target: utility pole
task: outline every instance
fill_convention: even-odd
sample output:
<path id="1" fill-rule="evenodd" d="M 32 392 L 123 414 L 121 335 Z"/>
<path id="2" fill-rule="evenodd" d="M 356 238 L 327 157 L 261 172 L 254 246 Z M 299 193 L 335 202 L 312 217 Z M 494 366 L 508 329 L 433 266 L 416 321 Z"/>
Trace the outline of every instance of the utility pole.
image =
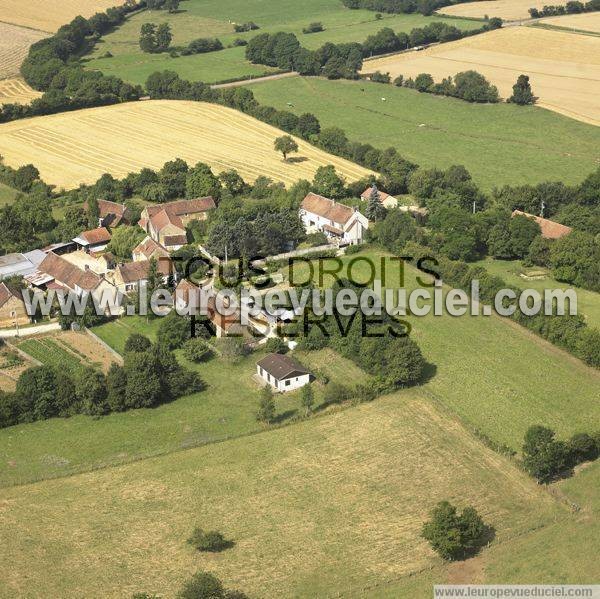
<path id="1" fill-rule="evenodd" d="M 476 212 L 476 201 L 473 201 L 472 208 L 473 214 L 477 213 Z"/>

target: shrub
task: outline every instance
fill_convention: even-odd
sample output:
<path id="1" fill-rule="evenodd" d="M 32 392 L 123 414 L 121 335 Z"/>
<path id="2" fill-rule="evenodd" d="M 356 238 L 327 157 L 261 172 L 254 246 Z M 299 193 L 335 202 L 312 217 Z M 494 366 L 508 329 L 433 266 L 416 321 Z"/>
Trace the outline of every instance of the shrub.
<path id="1" fill-rule="evenodd" d="M 144 352 L 151 348 L 152 344 L 150 340 L 146 336 L 136 333 L 132 333 L 127 339 L 125 343 L 124 350 L 125 353 L 132 352 Z"/>
<path id="2" fill-rule="evenodd" d="M 308 25 L 308 27 L 304 28 L 302 30 L 304 34 L 308 34 L 325 31 L 324 30 L 324 28 L 321 22 L 313 22 Z"/>
<path id="3" fill-rule="evenodd" d="M 270 353 L 274 353 L 283 354 L 287 352 L 288 348 L 285 342 L 279 337 L 272 337 L 267 340 L 265 346 L 265 350 Z"/>
<path id="4" fill-rule="evenodd" d="M 273 398 L 273 393 L 270 386 L 266 386 L 261 391 L 259 403 L 259 408 L 256 417 L 257 421 L 267 423 L 272 423 L 275 417 L 275 406 Z"/>
<path id="5" fill-rule="evenodd" d="M 351 390 L 347 387 L 338 383 L 332 383 L 328 384 L 325 390 L 324 399 L 325 404 L 335 404 L 344 402 L 351 398 L 352 394 Z"/>
<path id="6" fill-rule="evenodd" d="M 447 560 L 455 560 L 464 559 L 476 553 L 484 543 L 486 534 L 489 530 L 477 512 L 473 507 L 466 507 L 461 514 L 457 514 L 457 508 L 446 501 L 439 503 L 431 513 L 431 520 L 424 524 L 422 531 L 422 537 L 428 540 L 433 549 L 443 558 Z"/>
<path id="7" fill-rule="evenodd" d="M 196 527 L 187 542 L 200 552 L 219 552 L 229 547 L 231 543 L 227 541 L 221 533 L 217 531 L 205 531 L 200 528 Z"/>
<path id="8" fill-rule="evenodd" d="M 205 340 L 199 337 L 187 339 L 183 345 L 183 354 L 187 360 L 197 363 L 207 361 L 210 357 L 213 351 Z"/>
<path id="9" fill-rule="evenodd" d="M 391 79 L 390 74 L 388 73 L 382 73 L 378 71 L 377 71 L 371 75 L 371 81 L 374 82 L 386 84 L 390 83 Z"/>
<path id="10" fill-rule="evenodd" d="M 190 580 L 186 582 L 181 590 L 177 595 L 177 599 L 223 599 L 226 597 L 224 588 L 220 580 L 210 573 L 199 571 Z"/>

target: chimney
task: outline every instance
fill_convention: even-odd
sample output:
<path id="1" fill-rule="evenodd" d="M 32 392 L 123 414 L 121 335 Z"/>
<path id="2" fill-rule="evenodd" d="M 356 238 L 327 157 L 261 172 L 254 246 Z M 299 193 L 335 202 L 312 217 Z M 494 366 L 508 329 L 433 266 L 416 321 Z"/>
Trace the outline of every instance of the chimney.
<path id="1" fill-rule="evenodd" d="M 87 271 L 91 270 L 90 269 L 89 264 L 85 264 L 84 266 L 84 270 Z"/>

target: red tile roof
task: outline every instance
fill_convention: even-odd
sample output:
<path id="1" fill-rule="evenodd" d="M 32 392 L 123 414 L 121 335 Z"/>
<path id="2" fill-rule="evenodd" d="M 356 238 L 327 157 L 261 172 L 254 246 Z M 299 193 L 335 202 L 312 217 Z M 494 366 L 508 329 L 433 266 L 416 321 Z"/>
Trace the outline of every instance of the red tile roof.
<path id="1" fill-rule="evenodd" d="M 542 217 L 533 215 L 519 210 L 513 210 L 512 217 L 519 215 L 534 219 L 540 226 L 542 237 L 548 239 L 558 239 L 572 232 L 572 228 Z"/>
<path id="2" fill-rule="evenodd" d="M 23 301 L 21 295 L 11 287 L 6 285 L 4 282 L 0 282 L 0 307 L 6 303 L 12 298 L 16 298 Z"/>
<path id="3" fill-rule="evenodd" d="M 78 237 L 84 240 L 90 245 L 95 245 L 110 242 L 112 236 L 108 230 L 104 227 L 100 227 L 95 229 L 87 231 L 82 232 Z"/>
<path id="4" fill-rule="evenodd" d="M 150 218 L 151 217 L 164 209 L 170 214 L 178 216 L 186 216 L 204 212 L 216 208 L 215 200 L 210 196 L 187 200 L 180 200 L 154 206 L 147 206 L 145 210 Z"/>
<path id="5" fill-rule="evenodd" d="M 368 187 L 361 195 L 361 199 L 370 200 L 372 191 L 373 187 Z M 387 193 L 378 189 L 379 198 L 381 202 L 384 202 L 387 198 L 392 197 Z"/>
<path id="6" fill-rule="evenodd" d="M 162 245 L 148 236 L 139 244 L 134 249 L 132 253 L 135 254 L 141 254 L 147 258 L 145 259 L 150 259 L 151 256 L 157 252 L 160 256 L 169 257 L 169 252 Z"/>
<path id="7" fill-rule="evenodd" d="M 178 215 L 170 213 L 163 209 L 163 210 L 157 212 L 150 217 L 150 221 L 154 230 L 159 232 L 165 227 L 170 224 L 175 226 L 183 230 L 183 224 L 180 217 Z"/>
<path id="8" fill-rule="evenodd" d="M 96 288 L 101 282 L 102 278 L 90 270 L 83 271 L 63 258 L 50 251 L 39 266 L 38 270 L 51 276 L 59 283 L 63 284 L 74 291 L 76 286 L 83 290 L 90 291 Z"/>
<path id="9" fill-rule="evenodd" d="M 308 212 L 312 213 L 340 224 L 345 224 L 351 218 L 354 213 L 354 209 L 345 205 L 311 192 L 302 200 L 301 208 Z"/>
<path id="10" fill-rule="evenodd" d="M 187 235 L 172 235 L 170 236 L 165 236 L 164 239 L 165 246 L 169 247 L 187 245 Z"/>
<path id="11" fill-rule="evenodd" d="M 123 263 L 117 266 L 117 270 L 120 274 L 123 281 L 125 284 L 147 280 L 150 266 L 150 261 L 143 261 Z M 168 276 L 170 273 L 170 261 L 164 260 L 158 260 L 158 271 L 164 276 Z"/>

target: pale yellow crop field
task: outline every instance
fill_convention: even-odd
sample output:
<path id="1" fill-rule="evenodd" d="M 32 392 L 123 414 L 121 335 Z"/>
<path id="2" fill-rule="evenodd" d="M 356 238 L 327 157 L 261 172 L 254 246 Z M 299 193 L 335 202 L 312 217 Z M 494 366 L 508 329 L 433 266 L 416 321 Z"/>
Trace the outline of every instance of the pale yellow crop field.
<path id="1" fill-rule="evenodd" d="M 499 17 L 506 21 L 526 19 L 531 17 L 528 12 L 529 8 L 536 8 L 540 10 L 547 4 L 557 5 L 567 3 L 563 1 L 549 2 L 546 0 L 481 0 L 483 1 L 468 2 L 445 7 L 438 10 L 439 14 L 444 14 L 462 17 L 480 18 L 484 18 L 486 15 L 490 17 Z"/>
<path id="2" fill-rule="evenodd" d="M 578 30 L 587 31 L 595 33 L 600 33 L 600 12 L 592 12 L 590 13 L 586 13 L 566 15 L 555 17 L 550 17 L 540 20 L 539 22 L 544 24 Z"/>
<path id="3" fill-rule="evenodd" d="M 93 183 L 106 171 L 119 178 L 144 167 L 159 168 L 167 161 L 179 157 L 191 164 L 201 161 L 207 163 L 218 173 L 234 167 L 246 181 L 254 181 L 260 174 L 290 185 L 300 179 L 311 179 L 319 166 L 331 164 L 350 182 L 368 175 L 370 171 L 344 159 L 329 154 L 297 138 L 299 151 L 286 161 L 273 148 L 274 140 L 284 132 L 233 109 L 206 103 L 160 100 L 115 105 L 22 120 L 0 125 L 0 152 L 8 165 L 16 167 L 29 163 L 35 164 L 46 182 L 69 189 L 83 183 Z"/>
<path id="4" fill-rule="evenodd" d="M 27 55 L 30 46 L 34 43 L 47 36 L 45 33 L 0 22 L 0 80 L 6 78 L 12 77 L 18 74 L 21 64 Z M 0 4 L 0 13 L 2 10 L 1 6 L 4 0 Z"/>
<path id="5" fill-rule="evenodd" d="M 389 72 L 393 78 L 401 74 L 407 77 L 414 77 L 420 73 L 430 73 L 436 81 L 462 71 L 475 70 L 482 74 L 497 86 L 502 97 L 510 97 L 515 80 L 521 73 L 529 75 L 534 94 L 539 97 L 538 105 L 584 122 L 600 126 L 600 38 L 596 37 L 530 27 L 511 27 L 432 47 L 422 51 L 396 55 L 364 62 L 363 72 Z"/>
<path id="6" fill-rule="evenodd" d="M 65 24 L 80 15 L 87 18 L 98 12 L 102 12 L 111 7 L 121 4 L 122 0 L 1 0 L 0 5 L 0 21 L 52 33 Z"/>
<path id="7" fill-rule="evenodd" d="M 42 94 L 34 90 L 29 86 L 20 78 L 14 78 L 10 79 L 0 80 L 0 105 L 12 103 L 21 104 L 27 104 L 32 100 L 41 96 Z"/>

